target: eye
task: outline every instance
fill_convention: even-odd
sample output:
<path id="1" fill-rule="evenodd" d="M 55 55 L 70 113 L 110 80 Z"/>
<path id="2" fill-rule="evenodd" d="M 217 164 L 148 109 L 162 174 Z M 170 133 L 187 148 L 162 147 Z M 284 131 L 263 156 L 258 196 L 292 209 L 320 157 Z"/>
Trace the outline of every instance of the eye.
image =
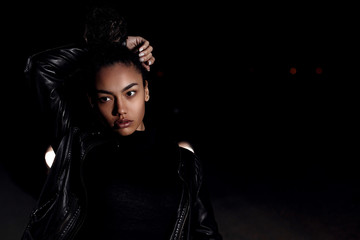
<path id="1" fill-rule="evenodd" d="M 136 91 L 133 90 L 131 91 L 126 92 L 126 95 L 130 97 L 136 94 Z"/>
<path id="2" fill-rule="evenodd" d="M 99 102 L 103 103 L 107 102 L 111 100 L 111 98 L 106 96 L 101 96 L 103 97 L 99 97 L 98 100 Z"/>

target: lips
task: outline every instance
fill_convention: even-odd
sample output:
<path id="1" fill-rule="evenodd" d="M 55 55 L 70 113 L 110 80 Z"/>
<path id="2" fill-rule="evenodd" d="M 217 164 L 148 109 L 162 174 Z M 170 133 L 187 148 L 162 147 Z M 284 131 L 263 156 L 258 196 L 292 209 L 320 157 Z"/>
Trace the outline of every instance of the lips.
<path id="1" fill-rule="evenodd" d="M 132 123 L 133 122 L 132 120 L 124 119 L 120 119 L 116 121 L 115 120 L 114 126 L 115 128 L 119 128 L 121 129 L 129 127 Z"/>

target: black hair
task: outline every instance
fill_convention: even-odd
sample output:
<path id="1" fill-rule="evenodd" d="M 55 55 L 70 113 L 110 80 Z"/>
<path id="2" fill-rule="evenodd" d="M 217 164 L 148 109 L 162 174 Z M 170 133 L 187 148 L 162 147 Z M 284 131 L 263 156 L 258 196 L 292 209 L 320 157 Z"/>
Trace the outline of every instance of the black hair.
<path id="1" fill-rule="evenodd" d="M 125 18 L 121 16 L 119 12 L 114 8 L 107 6 L 98 6 L 92 8 L 88 13 L 85 19 L 85 31 L 84 36 L 86 39 L 88 44 L 93 45 L 103 44 L 104 43 L 119 42 L 123 44 L 126 43 L 127 35 L 127 22 Z"/>
<path id="2" fill-rule="evenodd" d="M 108 43 L 104 44 L 98 45 L 89 49 L 89 63 L 87 67 L 86 84 L 88 89 L 88 93 L 92 94 L 94 89 L 94 85 L 96 74 L 104 67 L 110 66 L 117 63 L 121 63 L 127 66 L 134 66 L 137 71 L 142 75 L 144 87 L 145 85 L 145 80 L 148 78 L 146 69 L 143 66 L 139 59 L 138 55 L 134 52 L 130 50 L 126 47 L 118 43 Z"/>

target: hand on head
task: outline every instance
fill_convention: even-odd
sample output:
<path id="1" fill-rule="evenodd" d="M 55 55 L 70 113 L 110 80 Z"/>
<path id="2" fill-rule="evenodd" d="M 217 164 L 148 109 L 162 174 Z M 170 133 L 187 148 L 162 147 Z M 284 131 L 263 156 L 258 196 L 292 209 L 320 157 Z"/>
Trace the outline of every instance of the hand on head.
<path id="1" fill-rule="evenodd" d="M 144 68 L 148 71 L 150 71 L 150 66 L 154 63 L 155 59 L 152 54 L 153 48 L 150 44 L 149 41 L 140 36 L 127 36 L 127 22 L 125 18 L 119 14 L 117 10 L 113 8 L 103 7 L 94 7 L 88 14 L 86 18 L 85 30 L 83 36 L 86 43 L 93 46 L 115 42 L 120 42 L 125 45 L 126 44 L 127 48 L 133 51 L 138 54 Z"/>
<path id="2" fill-rule="evenodd" d="M 152 54 L 153 48 L 150 44 L 149 41 L 139 36 L 128 36 L 126 43 L 127 47 L 131 50 L 133 50 L 138 53 L 143 66 L 145 67 L 147 71 L 150 71 L 150 66 L 155 62 L 155 58 Z"/>

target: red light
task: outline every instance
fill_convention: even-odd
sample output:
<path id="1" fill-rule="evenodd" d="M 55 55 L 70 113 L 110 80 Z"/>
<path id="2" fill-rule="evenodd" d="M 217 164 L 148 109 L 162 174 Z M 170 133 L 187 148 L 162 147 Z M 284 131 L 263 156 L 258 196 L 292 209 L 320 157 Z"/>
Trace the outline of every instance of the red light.
<path id="1" fill-rule="evenodd" d="M 317 67 L 315 70 L 316 74 L 320 74 L 319 75 L 323 73 L 323 69 L 321 67 Z"/>
<path id="2" fill-rule="evenodd" d="M 291 73 L 289 74 L 295 75 L 297 73 L 297 69 L 295 67 L 291 67 L 289 71 Z"/>
<path id="3" fill-rule="evenodd" d="M 163 77 L 164 76 L 164 72 L 160 71 L 157 71 L 157 76 L 159 77 Z"/>

